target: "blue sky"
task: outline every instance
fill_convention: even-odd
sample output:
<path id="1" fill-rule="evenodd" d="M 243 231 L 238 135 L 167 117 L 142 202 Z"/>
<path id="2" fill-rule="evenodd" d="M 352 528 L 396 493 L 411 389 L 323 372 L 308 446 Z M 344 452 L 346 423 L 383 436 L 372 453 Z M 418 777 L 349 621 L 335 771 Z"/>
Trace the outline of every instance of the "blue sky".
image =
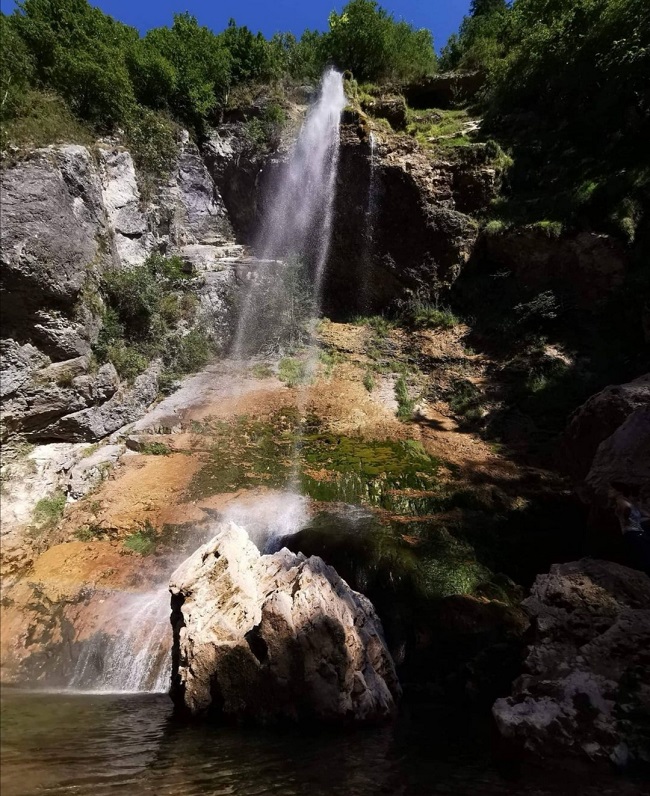
<path id="1" fill-rule="evenodd" d="M 328 15 L 332 9 L 340 10 L 346 3 L 333 0 L 97 0 L 93 3 L 112 16 L 145 32 L 149 28 L 170 24 L 174 12 L 189 11 L 203 24 L 217 31 L 223 29 L 231 17 L 235 18 L 238 24 L 247 26 L 255 31 L 261 30 L 267 37 L 278 31 L 290 31 L 298 35 L 306 28 L 322 29 L 326 27 Z M 451 33 L 456 31 L 463 16 L 469 8 L 470 0 L 380 0 L 380 4 L 398 18 L 402 18 L 417 27 L 427 27 L 433 31 L 437 50 L 444 44 Z M 11 12 L 16 4 L 10 0 L 2 0 L 0 6 L 5 13 Z"/>

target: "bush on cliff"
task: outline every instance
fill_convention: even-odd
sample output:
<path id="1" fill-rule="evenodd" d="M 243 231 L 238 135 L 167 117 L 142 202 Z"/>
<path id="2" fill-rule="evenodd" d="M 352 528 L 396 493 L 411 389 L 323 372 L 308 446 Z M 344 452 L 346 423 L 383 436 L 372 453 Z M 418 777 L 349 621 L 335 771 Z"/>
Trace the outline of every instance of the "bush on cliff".
<path id="1" fill-rule="evenodd" d="M 166 369 L 163 382 L 167 389 L 181 374 L 193 372 L 203 367 L 213 352 L 213 345 L 205 329 L 195 323 L 197 299 L 194 295 L 186 291 L 192 281 L 184 271 L 182 261 L 176 255 L 168 258 L 153 253 L 143 265 L 124 270 L 109 271 L 102 279 L 101 290 L 104 300 L 103 322 L 94 351 L 99 361 L 112 363 L 121 377 L 131 382 L 155 359 L 161 359 Z"/>

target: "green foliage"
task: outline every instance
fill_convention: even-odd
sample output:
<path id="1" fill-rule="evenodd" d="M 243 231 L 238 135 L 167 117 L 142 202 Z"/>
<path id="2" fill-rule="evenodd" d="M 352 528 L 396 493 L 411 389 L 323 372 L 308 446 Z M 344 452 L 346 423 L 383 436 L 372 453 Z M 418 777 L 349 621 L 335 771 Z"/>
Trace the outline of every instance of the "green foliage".
<path id="1" fill-rule="evenodd" d="M 235 20 L 231 19 L 227 27 L 220 36 L 221 41 L 229 53 L 230 59 L 230 76 L 233 83 L 241 83 L 265 81 L 277 76 L 279 71 L 283 65 L 273 42 L 268 42 L 261 33 L 254 34 L 245 26 L 237 26 Z"/>
<path id="2" fill-rule="evenodd" d="M 26 43 L 20 35 L 15 24 L 15 20 L 2 14 L 0 18 L 0 39 L 2 43 L 0 50 L 0 103 L 3 118 L 14 116 L 24 109 L 29 104 L 25 102 L 24 95 L 33 80 L 35 69 L 34 59 Z"/>
<path id="3" fill-rule="evenodd" d="M 408 420 L 412 418 L 413 412 L 415 405 L 415 400 L 410 397 L 407 382 L 403 375 L 396 380 L 394 389 L 396 399 L 398 404 L 397 417 L 402 420 Z"/>
<path id="4" fill-rule="evenodd" d="M 264 109 L 261 116 L 248 119 L 245 123 L 245 129 L 250 145 L 256 149 L 265 146 L 276 148 L 279 143 L 282 129 L 286 121 L 286 115 L 282 107 L 276 103 L 270 103 Z"/>
<path id="5" fill-rule="evenodd" d="M 25 0 L 10 20 L 33 58 L 35 82 L 49 87 L 66 100 L 74 114 L 102 128 L 108 128 L 126 118 L 135 101 L 125 58 L 126 47 L 137 39 L 137 31 L 115 21 L 83 0 L 61 0 L 55 3 L 50 0 Z"/>
<path id="6" fill-rule="evenodd" d="M 50 91 L 45 91 L 30 88 L 26 90 L 12 106 L 3 108 L 2 119 L 0 130 L 0 147 L 4 148 L 10 143 L 22 149 L 25 144 L 31 147 L 40 147 L 60 142 L 84 144 L 90 144 L 92 140 L 91 130 L 76 119 L 63 99 Z"/>
<path id="7" fill-rule="evenodd" d="M 436 59 L 431 32 L 424 29 L 416 30 L 404 21 L 397 21 L 373 0 L 350 0 L 340 13 L 333 11 L 329 18 L 329 30 L 322 38 L 322 51 L 326 60 L 330 60 L 342 70 L 350 70 L 357 80 L 406 80 L 435 72 Z"/>
<path id="8" fill-rule="evenodd" d="M 268 363 L 263 362 L 259 362 L 254 364 L 251 368 L 251 373 L 255 379 L 266 379 L 271 377 L 275 374 L 272 368 Z"/>
<path id="9" fill-rule="evenodd" d="M 473 2 L 468 16 L 463 19 L 459 33 L 451 36 L 441 53 L 440 66 L 443 71 L 459 70 L 478 70 L 489 73 L 496 68 L 506 51 L 504 36 L 510 20 L 509 10 L 505 0 L 483 0 L 483 2 Z"/>
<path id="10" fill-rule="evenodd" d="M 66 495 L 61 491 L 57 491 L 48 497 L 42 498 L 37 502 L 33 512 L 33 520 L 40 530 L 47 530 L 56 526 L 63 514 L 66 502 Z"/>
<path id="11" fill-rule="evenodd" d="M 161 389 L 170 389 L 181 374 L 195 372 L 204 366 L 213 352 L 214 347 L 206 329 L 196 326 L 188 331 L 184 326 L 195 318 L 198 301 L 195 295 L 186 291 L 191 285 L 191 275 L 182 259 L 177 256 L 165 257 L 154 253 L 142 266 L 107 272 L 102 279 L 101 288 L 104 299 L 103 322 L 94 351 L 99 361 L 111 361 L 121 377 L 130 381 L 143 372 L 153 359 L 160 358 L 166 367 L 161 379 Z"/>
<path id="12" fill-rule="evenodd" d="M 106 359 L 113 364 L 119 376 L 130 383 L 134 381 L 136 377 L 145 371 L 149 363 L 148 357 L 142 353 L 135 346 L 129 345 L 121 340 L 109 343 L 106 349 Z"/>
<path id="13" fill-rule="evenodd" d="M 138 107 L 130 117 L 127 127 L 126 143 L 132 155 L 140 177 L 152 184 L 141 185 L 141 194 L 143 187 L 145 195 L 157 182 L 168 178 L 175 163 L 178 152 L 177 141 L 178 126 L 164 113 L 143 107 Z"/>
<path id="14" fill-rule="evenodd" d="M 140 449 L 140 452 L 145 455 L 157 455 L 168 456 L 172 451 L 170 447 L 164 443 L 153 441 L 155 442 L 144 443 Z"/>
<path id="15" fill-rule="evenodd" d="M 650 69 L 650 18 L 645 0 L 569 0 L 561 3 L 544 0 L 515 0 L 510 5 L 492 0 L 476 5 L 442 54 L 444 68 L 480 69 L 488 78 L 481 102 L 484 112 L 484 130 L 505 143 L 515 162 L 507 175 L 512 197 L 512 220 L 522 224 L 542 218 L 555 222 L 593 226 L 617 235 L 630 244 L 637 242 L 650 206 L 650 102 L 646 86 Z"/>
<path id="16" fill-rule="evenodd" d="M 366 390 L 370 393 L 373 391 L 376 385 L 375 379 L 372 371 L 368 370 L 365 374 L 363 380 L 363 384 Z"/>
<path id="17" fill-rule="evenodd" d="M 281 360 L 278 366 L 278 376 L 279 380 L 285 383 L 289 387 L 293 387 L 305 384 L 308 378 L 308 368 L 306 362 L 290 357 L 286 357 Z"/>
<path id="18" fill-rule="evenodd" d="M 200 26 L 195 18 L 188 13 L 176 14 L 171 28 L 157 28 L 149 31 L 144 38 L 145 45 L 153 47 L 171 66 L 175 77 L 166 100 L 168 106 L 175 116 L 189 124 L 201 128 L 204 119 L 210 119 L 224 102 L 230 77 L 231 56 L 223 40 L 204 26 Z M 160 103 L 159 98 L 152 101 Z"/>
<path id="19" fill-rule="evenodd" d="M 473 383 L 466 379 L 456 379 L 452 383 L 445 396 L 449 404 L 450 408 L 454 413 L 470 423 L 479 421 L 483 417 L 482 406 L 482 398 L 480 390 Z"/>
<path id="20" fill-rule="evenodd" d="M 451 309 L 444 307 L 440 307 L 436 304 L 417 298 L 407 303 L 401 311 L 400 315 L 403 323 L 408 327 L 415 329 L 440 328 L 448 329 L 457 326 L 460 322 L 457 316 L 453 313 Z"/>
<path id="21" fill-rule="evenodd" d="M 104 532 L 104 530 L 100 525 L 94 524 L 86 524 L 79 527 L 74 533 L 75 538 L 79 541 L 86 542 L 90 542 L 95 540 L 101 536 Z"/>
<path id="22" fill-rule="evenodd" d="M 149 521 L 145 521 L 139 530 L 130 534 L 124 541 L 124 547 L 128 550 L 142 556 L 148 555 L 154 552 L 158 543 L 158 535 L 156 530 Z"/>
<path id="23" fill-rule="evenodd" d="M 169 341 L 170 348 L 165 354 L 163 358 L 167 365 L 174 368 L 177 372 L 185 374 L 198 371 L 206 364 L 213 352 L 213 346 L 205 328 L 197 327 L 184 335 L 171 337 Z"/>

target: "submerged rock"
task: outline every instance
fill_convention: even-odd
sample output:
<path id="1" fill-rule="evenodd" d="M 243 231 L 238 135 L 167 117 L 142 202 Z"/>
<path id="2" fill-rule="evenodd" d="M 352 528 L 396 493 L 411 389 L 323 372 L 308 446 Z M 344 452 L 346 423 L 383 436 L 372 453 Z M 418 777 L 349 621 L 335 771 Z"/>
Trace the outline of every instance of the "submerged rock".
<path id="1" fill-rule="evenodd" d="M 534 639 L 528 650 L 524 673 L 513 685 L 512 697 L 496 700 L 493 711 L 500 733 L 526 750 L 542 757 L 574 756 L 608 760 L 622 766 L 632 760 L 650 762 L 650 579 L 644 574 L 611 562 L 584 559 L 579 561 L 553 566 L 549 574 L 538 576 L 528 598 L 523 604 L 533 621 Z"/>
<path id="2" fill-rule="evenodd" d="M 261 555 L 243 528 L 229 522 L 221 526 L 217 535 L 182 564 L 172 577 L 172 623 L 174 631 L 172 697 L 179 711 L 195 716 L 200 714 L 264 722 L 311 719 L 340 722 L 370 722 L 389 718 L 395 711 L 400 689 L 392 660 L 385 644 L 381 624 L 370 601 L 352 589 L 318 557 L 307 558 L 284 549 L 272 555 Z"/>

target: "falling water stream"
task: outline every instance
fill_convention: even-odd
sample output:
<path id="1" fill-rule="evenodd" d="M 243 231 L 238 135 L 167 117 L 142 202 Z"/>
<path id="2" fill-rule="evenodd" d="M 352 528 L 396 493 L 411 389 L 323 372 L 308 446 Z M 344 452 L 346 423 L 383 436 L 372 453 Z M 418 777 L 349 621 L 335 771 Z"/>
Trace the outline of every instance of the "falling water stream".
<path id="1" fill-rule="evenodd" d="M 331 68 L 324 75 L 318 100 L 309 112 L 287 163 L 267 192 L 264 211 L 256 248 L 260 258 L 258 271 L 250 280 L 239 316 L 232 348 L 233 357 L 238 358 L 255 348 L 254 341 L 264 338 L 264 329 L 270 329 L 277 320 L 269 310 L 275 308 L 275 313 L 285 310 L 288 297 L 283 293 L 283 301 L 272 304 L 267 298 L 270 287 L 265 272 L 272 265 L 283 261 L 286 266 L 296 259 L 311 266 L 311 294 L 314 318 L 318 313 L 321 302 L 323 281 L 331 240 L 339 149 L 340 115 L 346 103 L 342 75 Z M 281 269 L 272 273 L 277 289 L 283 290 Z"/>
<path id="2" fill-rule="evenodd" d="M 375 132 L 370 132 L 369 137 L 370 159 L 370 174 L 368 184 L 365 231 L 365 242 L 363 254 L 362 270 L 360 282 L 360 299 L 359 303 L 364 313 L 370 313 L 370 293 L 372 261 L 374 250 L 374 240 L 377 220 L 378 202 L 378 182 L 376 165 L 378 140 Z"/>

